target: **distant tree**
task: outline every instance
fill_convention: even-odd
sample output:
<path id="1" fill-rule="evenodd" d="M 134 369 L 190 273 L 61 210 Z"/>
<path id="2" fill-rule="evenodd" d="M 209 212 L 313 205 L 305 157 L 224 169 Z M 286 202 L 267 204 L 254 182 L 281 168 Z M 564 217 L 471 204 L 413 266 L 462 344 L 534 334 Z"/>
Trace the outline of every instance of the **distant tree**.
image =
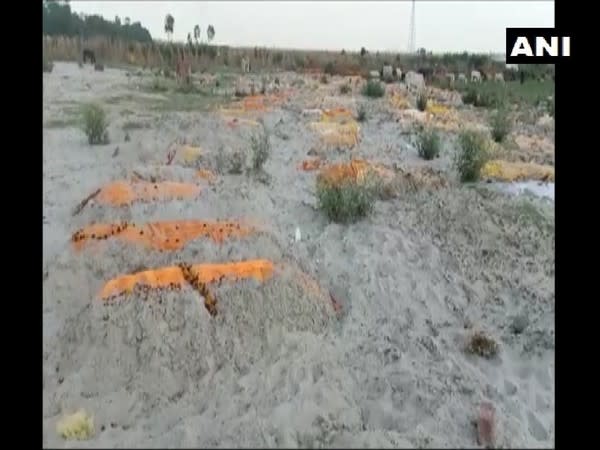
<path id="1" fill-rule="evenodd" d="M 367 49 L 366 51 L 365 47 L 362 47 L 360 53 L 361 57 L 364 57 L 367 53 Z"/>
<path id="2" fill-rule="evenodd" d="M 193 44 L 192 37 L 191 33 L 188 33 L 187 36 L 187 42 L 189 47 L 192 47 Z"/>
<path id="3" fill-rule="evenodd" d="M 172 36 L 174 31 L 174 19 L 172 15 L 171 14 L 167 14 L 165 18 L 164 30 L 170 40 L 172 40 Z"/>
<path id="4" fill-rule="evenodd" d="M 209 25 L 207 29 L 207 38 L 210 43 L 214 38 L 215 34 L 215 30 L 213 26 L 214 25 Z"/>
<path id="5" fill-rule="evenodd" d="M 197 44 L 198 44 L 201 34 L 201 30 L 199 26 L 200 25 L 195 25 L 194 28 L 193 32 L 194 34 L 194 39 L 196 43 Z"/>
<path id="6" fill-rule="evenodd" d="M 341 54 L 341 55 L 345 55 L 346 53 L 344 49 L 342 49 Z"/>
<path id="7" fill-rule="evenodd" d="M 125 24 L 123 25 L 119 16 L 115 17 L 114 21 L 105 19 L 101 16 L 97 15 L 88 15 L 72 12 L 68 3 L 56 1 L 49 1 L 47 0 L 43 2 L 43 9 L 42 26 L 44 35 L 55 36 L 65 36 L 69 37 L 82 36 L 90 37 L 97 36 L 103 36 L 138 42 L 152 42 L 152 38 L 147 29 L 143 27 L 137 22 L 131 25 L 129 18 L 125 18 Z"/>
<path id="8" fill-rule="evenodd" d="M 130 26 L 131 22 L 130 18 L 129 17 L 125 17 L 124 22 L 126 26 Z"/>

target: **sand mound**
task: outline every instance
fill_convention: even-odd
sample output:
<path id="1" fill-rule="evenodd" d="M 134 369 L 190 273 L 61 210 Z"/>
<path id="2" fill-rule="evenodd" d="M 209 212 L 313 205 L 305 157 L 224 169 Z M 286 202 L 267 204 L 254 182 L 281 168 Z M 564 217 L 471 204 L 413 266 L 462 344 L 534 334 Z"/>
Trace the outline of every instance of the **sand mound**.
<path id="1" fill-rule="evenodd" d="M 80 313 L 68 321 L 56 344 L 60 351 L 55 362 L 58 371 L 66 375 L 63 385 L 69 386 L 71 392 L 89 392 L 93 396 L 103 396 L 124 389 L 139 389 L 144 408 L 151 408 L 171 402 L 189 393 L 202 394 L 198 389 L 198 381 L 227 361 L 243 374 L 271 347 L 278 344 L 270 337 L 274 329 L 322 333 L 333 318 L 333 310 L 328 298 L 311 287 L 290 267 L 275 277 L 261 285 L 251 280 L 224 284 L 214 289 L 220 307 L 219 316 L 211 317 L 203 306 L 202 297 L 192 289 L 185 288 L 178 292 L 150 291 L 125 297 L 114 303 L 94 301 L 83 308 Z"/>

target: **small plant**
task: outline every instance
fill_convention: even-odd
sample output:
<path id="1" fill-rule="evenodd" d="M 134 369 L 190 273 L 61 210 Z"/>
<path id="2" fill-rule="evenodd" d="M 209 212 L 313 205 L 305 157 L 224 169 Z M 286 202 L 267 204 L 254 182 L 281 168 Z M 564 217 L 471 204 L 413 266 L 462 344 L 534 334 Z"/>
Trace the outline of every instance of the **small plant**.
<path id="1" fill-rule="evenodd" d="M 108 127 L 108 123 L 105 111 L 100 105 L 92 104 L 83 108 L 83 123 L 84 131 L 88 139 L 90 145 L 108 144 L 109 138 L 107 129 Z"/>
<path id="2" fill-rule="evenodd" d="M 466 104 L 474 105 L 477 103 L 478 95 L 477 91 L 474 89 L 469 89 L 463 94 L 462 99 L 463 103 Z"/>
<path id="3" fill-rule="evenodd" d="M 155 91 L 156 92 L 163 92 L 167 90 L 167 87 L 164 85 L 159 77 L 155 77 L 152 82 L 151 86 L 151 90 Z"/>
<path id="4" fill-rule="evenodd" d="M 552 99 L 549 101 L 547 106 L 549 115 L 552 117 L 555 117 L 555 100 L 553 96 Z"/>
<path id="5" fill-rule="evenodd" d="M 431 160 L 439 156 L 440 150 L 440 139 L 439 135 L 436 131 L 432 129 L 428 130 L 422 129 L 418 135 L 417 140 L 417 150 L 420 157 L 426 160 Z"/>
<path id="6" fill-rule="evenodd" d="M 492 117 L 490 122 L 491 128 L 491 132 L 493 140 L 498 143 L 503 142 L 510 132 L 511 130 L 511 124 L 510 119 L 508 113 L 503 109 L 501 109 L 496 111 Z"/>
<path id="7" fill-rule="evenodd" d="M 455 155 L 454 164 L 458 172 L 462 182 L 475 181 L 479 179 L 481 169 L 488 160 L 488 144 L 485 136 L 478 132 L 470 130 L 465 130 L 459 136 L 459 148 Z"/>
<path id="8" fill-rule="evenodd" d="M 51 73 L 53 69 L 53 64 L 44 54 L 43 59 L 43 72 L 47 73 Z"/>
<path id="9" fill-rule="evenodd" d="M 334 63 L 330 61 L 326 64 L 324 69 L 324 73 L 328 75 L 333 76 L 335 71 L 335 67 Z"/>
<path id="10" fill-rule="evenodd" d="M 328 76 L 325 74 L 323 74 L 320 78 L 321 85 L 322 84 L 328 84 L 329 80 L 328 81 Z"/>
<path id="11" fill-rule="evenodd" d="M 338 223 L 353 223 L 367 216 L 373 209 L 374 203 L 378 196 L 379 186 L 372 180 L 359 182 L 355 180 L 348 180 L 339 185 L 321 184 L 317 184 L 317 190 L 318 206 L 326 215 L 332 221 Z"/>
<path id="12" fill-rule="evenodd" d="M 263 132 L 252 136 L 251 139 L 251 143 L 252 169 L 256 171 L 261 170 L 264 164 L 267 160 L 270 154 L 271 149 L 270 146 L 270 142 L 268 133 L 263 129 Z"/>
<path id="13" fill-rule="evenodd" d="M 369 80 L 362 90 L 362 94 L 368 97 L 372 98 L 376 98 L 383 97 L 385 93 L 385 88 L 379 81 Z"/>
<path id="14" fill-rule="evenodd" d="M 340 86 L 340 92 L 343 96 L 344 95 L 348 94 L 352 92 L 352 88 L 347 84 L 345 84 Z"/>
<path id="15" fill-rule="evenodd" d="M 361 122 L 365 122 L 367 119 L 367 112 L 365 107 L 361 105 L 358 109 L 357 121 Z"/>
<path id="16" fill-rule="evenodd" d="M 69 440 L 89 440 L 95 433 L 93 416 L 88 415 L 85 411 L 81 410 L 73 414 L 63 418 L 57 423 L 56 428 L 57 433 L 64 439 Z"/>
<path id="17" fill-rule="evenodd" d="M 427 107 L 428 99 L 425 93 L 424 92 L 420 92 L 417 97 L 417 107 L 419 111 L 425 111 Z"/>
<path id="18" fill-rule="evenodd" d="M 234 174 L 238 175 L 243 173 L 244 159 L 241 153 L 242 152 L 234 152 L 231 159 L 231 163 L 228 171 L 230 174 Z"/>
<path id="19" fill-rule="evenodd" d="M 498 354 L 499 350 L 499 345 L 494 339 L 482 332 L 479 331 L 472 334 L 469 338 L 466 348 L 467 352 L 481 357 L 489 359 L 494 358 Z"/>

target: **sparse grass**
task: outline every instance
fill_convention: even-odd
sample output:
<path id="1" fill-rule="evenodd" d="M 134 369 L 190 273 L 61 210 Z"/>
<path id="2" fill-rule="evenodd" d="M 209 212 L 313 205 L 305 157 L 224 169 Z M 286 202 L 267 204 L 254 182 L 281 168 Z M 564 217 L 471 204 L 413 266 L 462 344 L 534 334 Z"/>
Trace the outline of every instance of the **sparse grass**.
<path id="1" fill-rule="evenodd" d="M 127 131 L 139 129 L 148 128 L 148 125 L 142 122 L 132 121 L 128 121 L 124 123 L 122 127 L 123 131 Z"/>
<path id="2" fill-rule="evenodd" d="M 489 107 L 496 108 L 504 106 L 507 103 L 515 103 L 525 106 L 532 106 L 538 103 L 542 99 L 546 99 L 550 96 L 554 96 L 554 82 L 550 80 L 546 81 L 538 81 L 530 80 L 521 85 L 519 81 L 512 81 L 504 83 L 492 82 L 493 81 L 476 84 L 468 83 L 456 83 L 455 86 L 457 90 L 463 94 L 463 102 L 466 104 L 472 104 L 479 107 Z"/>
<path id="3" fill-rule="evenodd" d="M 270 155 L 271 150 L 269 134 L 263 128 L 262 132 L 259 132 L 251 137 L 251 168 L 255 171 L 262 170 L 264 164 L 268 159 Z"/>
<path id="4" fill-rule="evenodd" d="M 424 92 L 420 92 L 417 97 L 417 107 L 419 111 L 425 111 L 427 107 L 428 100 L 427 96 Z"/>
<path id="5" fill-rule="evenodd" d="M 439 156 L 441 143 L 439 135 L 437 131 L 433 129 L 424 129 L 419 132 L 417 139 L 417 150 L 420 157 L 426 160 L 431 160 Z"/>
<path id="6" fill-rule="evenodd" d="M 183 83 L 178 85 L 175 89 L 176 92 L 186 94 L 192 94 L 198 93 L 202 92 L 198 89 L 196 87 L 193 83 Z"/>
<path id="7" fill-rule="evenodd" d="M 342 95 L 346 95 L 352 92 L 352 88 L 349 85 L 345 84 L 340 86 L 340 92 Z"/>
<path id="8" fill-rule="evenodd" d="M 362 95 L 372 98 L 379 98 L 384 96 L 385 92 L 385 87 L 379 81 L 369 80 L 362 90 Z"/>
<path id="9" fill-rule="evenodd" d="M 457 171 L 462 182 L 478 181 L 481 169 L 485 164 L 489 157 L 488 142 L 485 136 L 476 131 L 470 130 L 465 130 L 459 136 L 459 147 L 455 153 L 454 164 Z"/>
<path id="10" fill-rule="evenodd" d="M 499 143 L 503 142 L 510 132 L 511 130 L 511 122 L 508 113 L 505 109 L 498 109 L 492 116 L 490 121 L 491 131 L 492 137 L 495 142 Z"/>
<path id="11" fill-rule="evenodd" d="M 109 138 L 107 129 L 108 127 L 108 122 L 105 111 L 100 105 L 94 104 L 84 106 L 83 111 L 83 123 L 84 131 L 88 139 L 89 145 L 109 144 Z"/>
<path id="12" fill-rule="evenodd" d="M 168 88 L 162 80 L 158 77 L 154 77 L 154 78 L 150 86 L 150 90 L 156 92 L 164 92 L 168 90 Z"/>
<path id="13" fill-rule="evenodd" d="M 230 101 L 230 97 L 222 95 L 213 95 L 197 89 L 195 92 L 188 93 L 178 92 L 170 92 L 166 94 L 164 99 L 153 100 L 149 102 L 150 109 L 161 112 L 174 111 L 208 111 L 221 104 L 224 104 Z"/>
<path id="14" fill-rule="evenodd" d="M 541 231 L 550 232 L 554 232 L 555 228 L 554 211 L 546 205 L 537 201 L 533 201 L 525 196 L 516 200 L 512 206 L 507 212 L 507 215 L 512 215 L 513 220 L 537 227 Z"/>
<path id="15" fill-rule="evenodd" d="M 76 117 L 69 117 L 67 118 L 54 118 L 47 120 L 44 124 L 44 128 L 55 128 L 53 129 L 61 128 L 76 127 L 79 123 Z"/>
<path id="16" fill-rule="evenodd" d="M 469 337 L 466 348 L 467 352 L 484 358 L 491 359 L 498 355 L 499 349 L 498 343 L 490 336 L 480 331 L 476 331 Z"/>
<path id="17" fill-rule="evenodd" d="M 117 95 L 106 98 L 104 101 L 107 104 L 116 104 L 127 101 L 131 102 L 135 102 L 139 101 L 139 97 L 136 96 L 132 94 L 125 94 L 123 95 Z"/>
<path id="18" fill-rule="evenodd" d="M 365 107 L 361 105 L 361 106 L 358 107 L 357 121 L 359 122 L 363 122 L 367 121 L 367 112 Z"/>
<path id="19" fill-rule="evenodd" d="M 317 196 L 319 209 L 325 213 L 329 220 L 338 223 L 353 223 L 365 217 L 372 212 L 375 201 L 379 195 L 379 184 L 372 179 L 365 182 L 347 181 L 340 185 L 334 186 L 327 184 L 317 184 Z"/>

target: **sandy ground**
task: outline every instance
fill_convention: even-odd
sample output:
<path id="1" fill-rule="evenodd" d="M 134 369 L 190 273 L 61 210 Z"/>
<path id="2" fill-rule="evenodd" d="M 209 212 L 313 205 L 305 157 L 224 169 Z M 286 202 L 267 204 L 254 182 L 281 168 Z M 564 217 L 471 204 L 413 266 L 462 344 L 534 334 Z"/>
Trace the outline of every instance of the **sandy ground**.
<path id="1" fill-rule="evenodd" d="M 300 117 L 302 97 L 265 115 L 265 125 L 271 132 L 272 155 L 265 167 L 267 182 L 245 175 L 222 175 L 213 186 L 204 185 L 199 200 L 137 205 L 125 209 L 87 208 L 74 218 L 71 211 L 80 200 L 103 184 L 165 163 L 167 145 L 180 136 L 210 152 L 249 145 L 244 132 L 231 132 L 214 113 L 154 111 L 146 105 L 160 96 L 143 94 L 121 70 L 98 71 L 58 62 L 51 74 L 44 74 L 44 122 L 63 120 L 66 109 L 91 100 L 106 100 L 111 120 L 109 145 L 89 147 L 83 133 L 72 125 L 44 127 L 44 282 L 43 441 L 49 447 L 472 447 L 477 445 L 476 417 L 483 400 L 495 405 L 498 447 L 552 447 L 554 443 L 554 207 L 552 202 L 511 196 L 479 187 L 452 186 L 438 191 L 409 193 L 398 199 L 377 202 L 372 216 L 354 225 L 332 225 L 315 209 L 314 174 L 296 169 L 312 145 L 306 121 Z M 119 274 L 186 261 L 193 263 L 230 261 L 264 257 L 289 267 L 265 284 L 247 281 L 214 288 L 220 307 L 218 317 L 211 318 L 194 291 L 151 295 L 146 303 L 134 295 L 107 307 L 95 296 L 104 283 Z M 199 239 L 177 253 L 152 252 L 109 241 L 103 246 L 76 255 L 68 243 L 72 232 L 94 221 L 234 218 L 247 217 L 266 225 L 266 233 L 218 245 Z M 361 131 L 363 139 L 355 154 L 388 163 L 421 164 L 407 136 L 375 106 L 380 100 L 367 103 L 374 112 Z M 58 419 L 81 408 L 94 415 L 95 435 L 84 442 L 64 441 L 55 431 Z M 474 330 L 485 330 L 500 343 L 500 354 L 490 361 L 464 352 L 465 341 Z M 334 315 L 328 297 L 311 293 L 294 275 L 299 269 L 312 276 L 344 304 L 341 318 Z M 195 171 L 176 165 L 156 168 L 171 179 L 188 181 Z M 134 118 L 146 127 L 130 130 L 131 141 L 124 142 L 123 123 Z M 447 169 L 452 146 L 446 145 L 441 158 L 430 164 Z M 294 243 L 294 228 L 300 227 L 303 240 Z"/>

